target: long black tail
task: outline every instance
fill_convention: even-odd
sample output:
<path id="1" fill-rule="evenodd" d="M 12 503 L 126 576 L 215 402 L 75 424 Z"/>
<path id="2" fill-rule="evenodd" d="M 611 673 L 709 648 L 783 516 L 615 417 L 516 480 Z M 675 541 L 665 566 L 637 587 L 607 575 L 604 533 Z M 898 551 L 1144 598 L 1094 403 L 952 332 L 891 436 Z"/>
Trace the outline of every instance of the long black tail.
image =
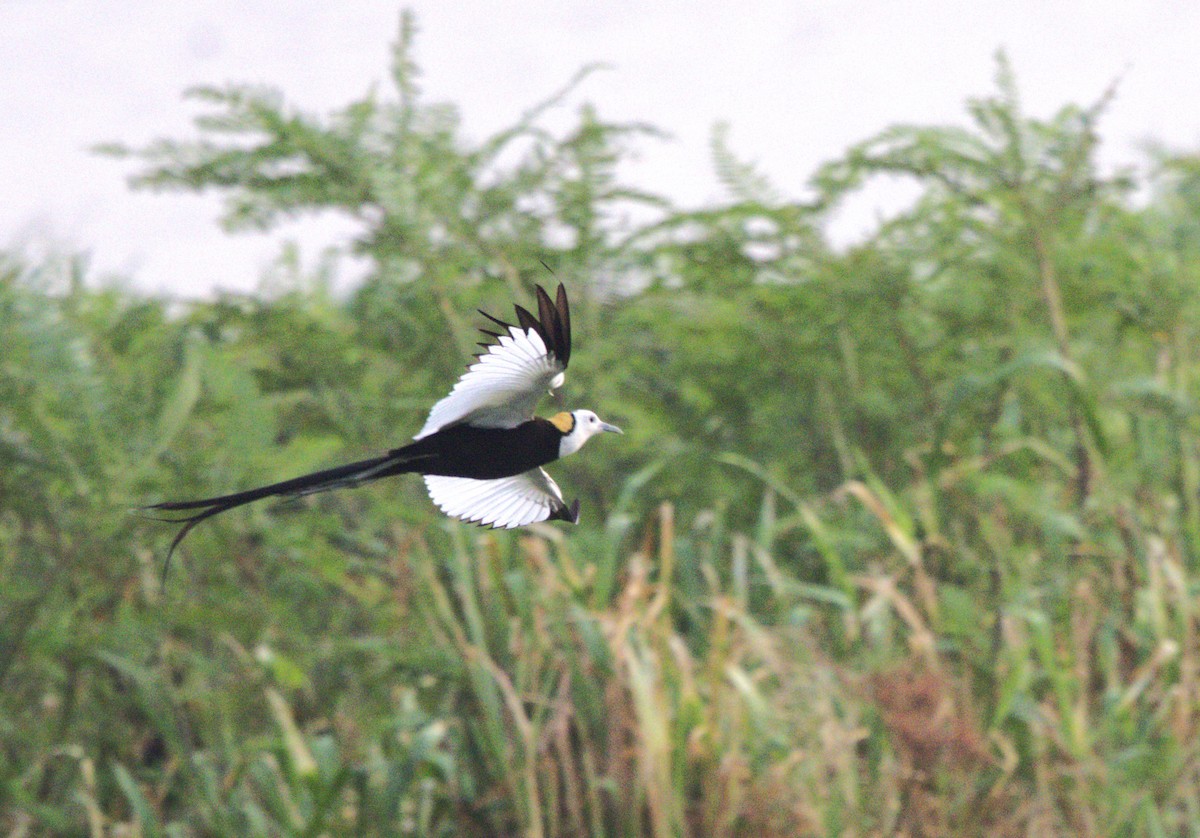
<path id="1" fill-rule="evenodd" d="M 234 508 L 268 497 L 295 497 L 353 486 L 385 477 L 419 470 L 419 463 L 424 458 L 401 448 L 384 455 L 347 464 L 241 492 L 191 501 L 160 503 L 142 507 L 143 512 L 190 512 L 182 517 L 162 517 L 157 519 L 183 525 L 171 543 L 163 567 L 163 579 L 165 580 L 173 553 L 192 528 L 204 520 Z"/>

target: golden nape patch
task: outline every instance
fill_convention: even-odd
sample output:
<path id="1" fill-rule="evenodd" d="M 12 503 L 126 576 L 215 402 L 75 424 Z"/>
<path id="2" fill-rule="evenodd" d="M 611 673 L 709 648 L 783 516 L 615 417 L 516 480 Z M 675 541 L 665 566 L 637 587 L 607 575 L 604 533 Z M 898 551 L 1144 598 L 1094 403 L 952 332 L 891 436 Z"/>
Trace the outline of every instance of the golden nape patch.
<path id="1" fill-rule="evenodd" d="M 548 420 L 553 424 L 565 435 L 569 434 L 574 429 L 575 420 L 572 414 L 568 412 L 560 412 L 552 417 Z"/>

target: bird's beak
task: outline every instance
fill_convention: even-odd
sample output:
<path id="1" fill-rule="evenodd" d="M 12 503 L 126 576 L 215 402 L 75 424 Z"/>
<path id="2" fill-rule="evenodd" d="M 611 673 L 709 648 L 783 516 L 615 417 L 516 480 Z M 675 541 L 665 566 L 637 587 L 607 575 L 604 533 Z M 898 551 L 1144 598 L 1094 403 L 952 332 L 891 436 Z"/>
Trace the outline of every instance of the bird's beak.
<path id="1" fill-rule="evenodd" d="M 617 426 L 607 423 L 602 422 L 600 426 L 601 431 L 609 432 L 613 432 L 619 434 L 623 434 L 623 431 Z"/>

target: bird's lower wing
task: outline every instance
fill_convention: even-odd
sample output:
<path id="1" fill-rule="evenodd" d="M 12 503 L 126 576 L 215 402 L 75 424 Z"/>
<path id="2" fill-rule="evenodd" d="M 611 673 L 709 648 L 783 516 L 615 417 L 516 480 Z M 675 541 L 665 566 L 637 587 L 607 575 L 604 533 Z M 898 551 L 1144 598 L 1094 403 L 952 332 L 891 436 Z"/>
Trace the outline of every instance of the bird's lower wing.
<path id="1" fill-rule="evenodd" d="M 579 502 L 567 505 L 558 486 L 542 468 L 535 469 L 510 477 L 486 480 L 434 475 L 426 475 L 424 479 L 431 498 L 436 506 L 448 515 L 476 524 L 498 528 L 513 528 L 548 520 L 563 520 L 573 523 L 578 519 Z"/>

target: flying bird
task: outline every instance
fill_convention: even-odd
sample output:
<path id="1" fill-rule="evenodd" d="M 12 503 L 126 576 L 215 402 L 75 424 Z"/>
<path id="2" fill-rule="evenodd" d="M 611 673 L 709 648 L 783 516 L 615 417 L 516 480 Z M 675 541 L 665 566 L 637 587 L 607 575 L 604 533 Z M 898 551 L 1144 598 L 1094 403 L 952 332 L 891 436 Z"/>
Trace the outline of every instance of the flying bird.
<path id="1" fill-rule="evenodd" d="M 538 316 L 517 304 L 515 325 L 480 312 L 493 326 L 482 330 L 490 339 L 447 396 L 436 403 L 413 442 L 385 454 L 241 492 L 191 501 L 158 503 L 143 508 L 148 511 L 189 513 L 181 517 L 162 519 L 184 524 L 169 547 L 164 573 L 176 548 L 196 524 L 225 511 L 271 496 L 293 497 L 343 488 L 404 473 L 421 473 L 433 503 L 449 516 L 493 528 L 513 528 L 547 520 L 578 521 L 579 500 L 567 505 L 559 487 L 541 466 L 578 451 L 592 436 L 604 432 L 623 433 L 617 426 L 601 421 L 591 409 L 562 412 L 547 419 L 533 415 L 541 395 L 562 386 L 571 353 L 571 322 L 566 290 L 560 283 L 553 301 L 542 287 L 536 287 Z"/>

